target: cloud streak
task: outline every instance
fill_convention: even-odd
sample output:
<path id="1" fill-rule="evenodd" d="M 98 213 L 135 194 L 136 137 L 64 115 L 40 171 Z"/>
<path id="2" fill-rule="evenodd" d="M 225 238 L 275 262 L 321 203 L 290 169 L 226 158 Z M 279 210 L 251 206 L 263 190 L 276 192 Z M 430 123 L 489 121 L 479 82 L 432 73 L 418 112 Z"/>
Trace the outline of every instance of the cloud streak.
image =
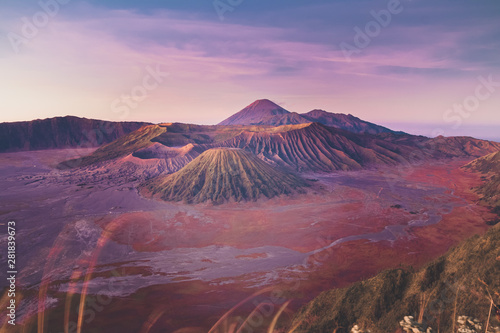
<path id="1" fill-rule="evenodd" d="M 0 83 L 0 97 L 3 101 L 3 108 L 17 111 L 3 117 L 5 121 L 70 114 L 110 119 L 116 118 L 108 106 L 112 101 L 135 85 L 143 77 L 146 66 L 159 65 L 171 74 L 162 87 L 152 92 L 129 119 L 153 121 L 179 121 L 201 123 L 216 123 L 258 98 L 269 98 L 285 102 L 291 111 L 305 112 L 313 108 L 324 108 L 330 111 L 352 113 L 374 122 L 442 122 L 440 115 L 449 104 L 467 94 L 478 75 L 498 74 L 500 79 L 498 54 L 500 44 L 495 37 L 500 31 L 500 25 L 484 4 L 474 8 L 455 6 L 434 5 L 429 1 L 404 2 L 405 9 L 367 47 L 347 61 L 338 46 L 340 42 L 353 40 L 355 26 L 362 26 L 372 18 L 369 11 L 385 8 L 387 1 L 349 3 L 345 1 L 323 2 L 315 1 L 306 6 L 292 0 L 286 8 L 276 4 L 259 13 L 257 4 L 241 5 L 223 24 L 205 8 L 163 8 L 156 2 L 157 8 L 133 8 L 133 4 L 101 6 L 75 1 L 53 18 L 47 28 L 27 44 L 20 54 L 11 53 L 5 39 L 0 48 L 0 69 L 4 75 Z M 469 122 L 499 122 L 497 110 L 499 97 L 495 95 Z M 21 28 L 18 20 L 11 18 L 30 12 L 26 8 L 10 9 L 9 18 L 1 21 L 0 29 L 3 33 Z M 453 10 L 454 16 L 444 15 L 446 10 Z M 474 30 L 463 24 L 474 22 Z"/>

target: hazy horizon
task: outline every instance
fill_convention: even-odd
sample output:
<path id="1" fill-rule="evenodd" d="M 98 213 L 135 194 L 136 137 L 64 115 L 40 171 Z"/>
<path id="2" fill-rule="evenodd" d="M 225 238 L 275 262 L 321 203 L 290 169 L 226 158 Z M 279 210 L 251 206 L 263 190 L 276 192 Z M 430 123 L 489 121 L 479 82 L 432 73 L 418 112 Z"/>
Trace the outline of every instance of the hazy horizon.
<path id="1" fill-rule="evenodd" d="M 160 1 L 140 2 L 43 0 L 20 3 L 0 3 L 0 69 L 3 75 L 0 87 L 2 111 L 0 122 L 22 121 L 66 115 L 118 121 L 179 122 L 206 124 L 218 123 L 257 99 L 268 98 L 292 112 L 303 113 L 317 108 L 336 113 L 352 114 L 364 120 L 399 130 L 430 136 L 435 128 L 447 135 L 467 135 L 484 138 L 497 138 L 500 125 L 500 68 L 498 36 L 500 32 L 500 2 L 468 3 L 397 0 L 381 1 L 293 1 L 268 3 L 263 1 L 202 1 L 167 3 Z M 404 124 L 399 129 L 389 124 Z"/>
<path id="2" fill-rule="evenodd" d="M 495 125 L 488 125 L 464 126 L 458 129 L 455 129 L 451 126 L 446 127 L 441 124 L 405 123 L 390 123 L 392 122 L 379 123 L 365 119 L 362 120 L 374 123 L 377 125 L 383 126 L 395 131 L 402 131 L 414 135 L 420 135 L 430 137 L 435 137 L 440 135 L 447 136 L 468 136 L 480 139 L 500 142 L 500 133 L 491 135 L 485 134 L 483 133 L 495 133 L 498 127 Z M 138 119 L 132 118 L 123 121 L 140 122 L 148 122 L 156 124 L 175 122 L 167 119 L 165 120 L 150 120 Z M 184 123 L 188 123 L 200 125 L 216 125 L 224 119 L 220 119 L 209 123 L 178 122 Z M 90 117 L 72 115 L 57 115 L 53 117 L 61 117 L 72 116 L 86 118 Z M 117 120 L 101 118 L 90 118 L 93 119 L 108 121 L 117 121 Z M 20 121 L 30 121 L 40 119 L 48 119 L 46 118 L 36 118 L 38 119 L 24 120 Z M 304 112 L 297 112 L 300 113 L 306 113 Z M 237 112 L 236 110 L 233 114 Z"/>

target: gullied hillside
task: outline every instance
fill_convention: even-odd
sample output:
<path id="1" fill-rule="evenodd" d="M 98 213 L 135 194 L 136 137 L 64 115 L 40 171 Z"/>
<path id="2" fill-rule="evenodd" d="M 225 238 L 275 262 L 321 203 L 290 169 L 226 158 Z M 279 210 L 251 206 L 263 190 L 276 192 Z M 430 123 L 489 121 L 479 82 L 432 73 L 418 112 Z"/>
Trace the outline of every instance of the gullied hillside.
<path id="1" fill-rule="evenodd" d="M 365 330 L 369 329 L 375 333 L 396 332 L 403 317 L 410 315 L 417 319 L 421 316 L 423 322 L 433 328 L 433 332 L 451 332 L 453 323 L 459 315 L 471 316 L 486 324 L 490 306 L 490 293 L 496 305 L 500 304 L 500 225 L 494 227 L 484 236 L 475 236 L 442 257 L 427 265 L 417 272 L 405 269 L 396 269 L 383 272 L 371 279 L 356 283 L 349 287 L 324 292 L 303 308 L 296 316 L 293 323 L 299 327 L 294 332 L 306 332 L 315 333 L 332 332 L 338 327 L 337 333 L 350 332 L 355 323 Z M 495 310 L 494 306 L 489 327 L 499 326 L 500 322 L 495 317 Z"/>
<path id="2" fill-rule="evenodd" d="M 206 150 L 219 147 L 232 148 L 240 148 L 252 153 L 267 163 L 299 172 L 328 172 L 340 170 L 349 171 L 381 166 L 423 162 L 449 158 L 476 158 L 500 149 L 499 143 L 463 137 L 440 137 L 432 139 L 424 137 L 392 133 L 383 133 L 376 135 L 354 133 L 316 123 L 311 123 L 273 127 L 269 126 L 206 126 L 174 123 L 149 126 L 129 134 L 113 143 L 102 147 L 89 156 L 84 158 L 79 163 L 63 163 L 68 165 L 84 166 L 131 154 L 137 158 L 145 160 L 157 159 L 165 162 L 165 171 L 169 173 L 177 171 Z"/>
<path id="3" fill-rule="evenodd" d="M 486 141 L 463 137 L 436 138 L 432 139 L 417 136 L 388 133 L 383 133 L 378 135 L 358 134 L 316 123 L 307 124 L 282 126 L 273 130 L 258 132 L 243 131 L 240 135 L 226 141 L 210 145 L 210 147 L 219 146 L 241 148 L 252 152 L 267 162 L 290 168 L 296 171 L 303 172 L 309 171 L 322 172 L 359 170 L 377 166 L 394 165 L 405 163 L 418 163 L 446 158 L 470 158 L 482 156 L 500 148 L 500 143 Z"/>
<path id="4" fill-rule="evenodd" d="M 160 198 L 167 201 L 183 201 L 189 203 L 211 202 L 216 204 L 228 201 L 246 201 L 255 200 L 261 197 L 269 198 L 283 194 L 289 194 L 307 185 L 304 181 L 297 177 L 277 170 L 259 159 L 251 153 L 238 149 L 219 148 L 207 150 L 179 171 L 171 175 L 163 176 L 153 179 L 140 186 L 140 190 L 144 194 Z"/>
<path id="5" fill-rule="evenodd" d="M 332 128 L 316 123 L 288 126 L 283 126 L 280 131 L 257 132 L 245 131 L 233 138 L 216 144 L 217 146 L 226 147 L 241 148 L 251 152 L 268 162 L 281 166 L 290 168 L 300 172 L 309 171 L 321 171 L 326 172 L 338 170 L 358 170 L 368 166 L 381 165 L 395 165 L 402 158 L 401 154 L 409 154 L 409 147 L 399 146 L 392 144 L 388 141 L 371 136 L 360 135 Z"/>
<path id="6" fill-rule="evenodd" d="M 491 206 L 500 214 L 500 152 L 496 152 L 475 160 L 464 167 L 466 169 L 474 172 L 478 172 L 484 175 L 485 183 L 476 190 L 483 196 L 482 201 Z"/>
<path id="7" fill-rule="evenodd" d="M 65 148 L 81 147 L 85 148 L 94 147 L 109 143 L 147 124 L 142 122 L 113 122 L 66 116 L 68 117 L 58 117 L 47 119 L 22 122 L 0 123 L 0 152 L 10 152 L 28 150 L 58 149 Z"/>

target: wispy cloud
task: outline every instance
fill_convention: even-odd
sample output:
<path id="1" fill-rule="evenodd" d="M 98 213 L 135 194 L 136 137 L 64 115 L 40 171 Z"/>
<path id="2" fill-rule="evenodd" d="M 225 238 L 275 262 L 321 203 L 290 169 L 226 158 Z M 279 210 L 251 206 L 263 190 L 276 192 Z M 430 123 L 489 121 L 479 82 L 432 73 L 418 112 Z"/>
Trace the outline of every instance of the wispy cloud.
<path id="1" fill-rule="evenodd" d="M 261 3 L 250 3 L 238 7 L 224 23 L 220 22 L 210 6 L 194 7 L 179 4 L 174 10 L 159 2 L 142 7 L 132 3 L 100 5 L 76 1 L 66 6 L 38 36 L 27 43 L 19 54 L 13 53 L 4 37 L 0 46 L 0 67 L 3 77 L 0 83 L 0 91 L 3 108 L 17 111 L 5 116 L 4 120 L 71 114 L 112 119 L 114 115 L 109 110 L 110 102 L 136 84 L 143 76 L 145 66 L 158 65 L 171 74 L 163 86 L 153 92 L 130 118 L 155 121 L 217 122 L 258 98 L 269 98 L 287 102 L 287 107 L 294 111 L 303 112 L 319 107 L 338 112 L 347 112 L 375 121 L 439 121 L 444 108 L 473 89 L 477 75 L 500 74 L 498 57 L 500 25 L 486 5 L 444 5 L 426 1 L 404 2 L 405 8 L 367 47 L 347 61 L 339 47 L 340 42 L 353 40 L 355 26 L 363 27 L 371 18 L 370 11 L 383 9 L 387 2 L 314 1 L 307 4 L 293 0 L 286 6 L 273 4 L 263 8 Z M 21 29 L 20 17 L 33 13 L 34 7 L 5 10 L 0 25 L 1 34 Z M 488 118 L 500 122 L 495 105 L 500 98 L 492 97 L 470 121 L 485 122 Z"/>

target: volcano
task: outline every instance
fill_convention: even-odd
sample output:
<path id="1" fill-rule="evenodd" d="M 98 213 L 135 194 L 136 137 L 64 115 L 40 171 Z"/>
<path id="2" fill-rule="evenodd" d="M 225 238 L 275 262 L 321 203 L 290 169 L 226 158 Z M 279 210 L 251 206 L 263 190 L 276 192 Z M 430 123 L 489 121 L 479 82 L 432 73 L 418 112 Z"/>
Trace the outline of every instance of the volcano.
<path id="1" fill-rule="evenodd" d="M 294 124 L 309 122 L 297 114 L 292 113 L 273 102 L 267 99 L 262 99 L 256 101 L 220 123 L 218 125 L 268 125 L 285 124 L 296 123 Z"/>
<path id="2" fill-rule="evenodd" d="M 395 132 L 385 127 L 368 122 L 349 114 L 333 113 L 318 109 L 302 114 L 288 111 L 275 103 L 267 99 L 264 99 L 256 101 L 220 123 L 218 125 L 261 125 L 274 126 L 302 124 L 316 122 L 328 126 L 356 133 L 380 134 L 381 133 L 398 133 L 403 134 L 403 132 Z"/>
<path id="3" fill-rule="evenodd" d="M 162 199 L 166 201 L 183 201 L 187 203 L 195 203 L 210 202 L 218 204 L 228 201 L 252 201 L 262 197 L 271 198 L 283 194 L 288 195 L 306 186 L 306 182 L 300 178 L 291 174 L 282 172 L 272 167 L 252 154 L 241 149 L 221 148 L 215 148 L 206 151 L 174 174 L 158 177 L 147 182 L 140 186 L 141 193 Z"/>

